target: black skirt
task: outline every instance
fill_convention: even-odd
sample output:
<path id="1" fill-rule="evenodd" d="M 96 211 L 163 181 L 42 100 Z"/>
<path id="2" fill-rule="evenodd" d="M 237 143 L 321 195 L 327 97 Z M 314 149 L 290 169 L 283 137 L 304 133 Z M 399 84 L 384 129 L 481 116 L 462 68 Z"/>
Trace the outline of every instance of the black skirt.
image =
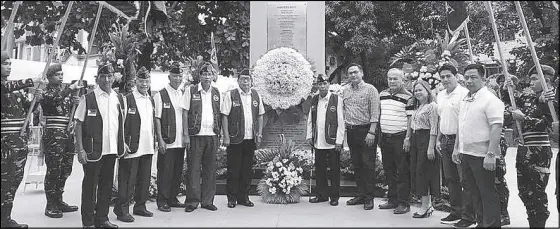
<path id="1" fill-rule="evenodd" d="M 426 196 L 429 194 L 435 196 L 440 196 L 440 157 L 434 149 L 435 158 L 432 160 L 428 160 L 427 153 L 430 137 L 430 130 L 424 129 L 413 131 L 410 141 L 410 160 L 411 182 L 411 189 L 413 193 L 419 196 Z"/>

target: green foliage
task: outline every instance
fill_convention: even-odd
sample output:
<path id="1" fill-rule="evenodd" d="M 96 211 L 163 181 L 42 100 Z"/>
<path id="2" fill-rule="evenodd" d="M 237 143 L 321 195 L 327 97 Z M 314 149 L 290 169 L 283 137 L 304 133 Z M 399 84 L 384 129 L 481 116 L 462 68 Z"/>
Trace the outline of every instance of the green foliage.
<path id="1" fill-rule="evenodd" d="M 249 68 L 249 1 L 186 1 L 177 3 L 174 12 L 169 13 L 170 23 L 158 31 L 161 33 L 161 42 L 155 45 L 157 50 L 154 56 L 155 64 L 161 66 L 165 69 L 173 61 L 187 62 L 189 57 L 202 56 L 205 60 L 209 60 L 210 56 L 210 35 L 213 31 L 221 71 L 231 68 Z M 206 15 L 203 20 L 199 20 L 199 15 Z"/>

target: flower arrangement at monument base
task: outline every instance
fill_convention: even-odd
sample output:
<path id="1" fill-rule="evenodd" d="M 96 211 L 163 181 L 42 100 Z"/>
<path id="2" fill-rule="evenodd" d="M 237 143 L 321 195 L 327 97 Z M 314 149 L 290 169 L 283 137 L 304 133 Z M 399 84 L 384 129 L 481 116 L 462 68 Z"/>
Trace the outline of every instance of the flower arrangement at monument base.
<path id="1" fill-rule="evenodd" d="M 304 166 L 312 165 L 312 163 L 306 162 L 310 158 L 306 159 L 305 152 L 297 147 L 295 145 L 291 140 L 286 141 L 283 135 L 280 135 L 281 143 L 279 147 L 264 152 L 266 155 L 257 156 L 263 158 L 269 158 L 273 156 L 272 160 L 266 162 L 266 169 L 263 177 L 257 186 L 257 190 L 263 202 L 271 204 L 280 204 L 299 203 L 301 196 L 307 193 L 307 184 L 303 178 Z"/>

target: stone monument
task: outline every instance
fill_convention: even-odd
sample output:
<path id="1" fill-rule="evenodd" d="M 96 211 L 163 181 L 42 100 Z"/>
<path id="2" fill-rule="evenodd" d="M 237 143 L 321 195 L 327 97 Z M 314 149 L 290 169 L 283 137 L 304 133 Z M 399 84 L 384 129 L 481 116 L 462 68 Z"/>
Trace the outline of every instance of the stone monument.
<path id="1" fill-rule="evenodd" d="M 265 1 L 259 2 L 252 1 L 250 5 L 250 62 L 252 67 L 259 58 L 269 50 L 281 47 L 287 47 L 295 49 L 309 60 L 314 66 L 316 73 L 324 73 L 325 69 L 325 1 L 295 2 L 269 2 Z M 287 138 L 305 146 L 306 130 L 306 118 L 308 110 L 304 110 L 305 113 L 298 123 L 287 124 L 280 121 L 268 122 L 263 130 L 262 147 L 272 147 L 277 146 L 278 138 L 278 134 L 283 134 Z"/>

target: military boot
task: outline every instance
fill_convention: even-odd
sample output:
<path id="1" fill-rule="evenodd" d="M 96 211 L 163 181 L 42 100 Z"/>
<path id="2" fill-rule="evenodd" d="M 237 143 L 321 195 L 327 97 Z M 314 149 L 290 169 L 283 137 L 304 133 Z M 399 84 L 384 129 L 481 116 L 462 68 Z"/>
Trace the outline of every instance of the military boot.
<path id="1" fill-rule="evenodd" d="M 77 211 L 78 210 L 78 206 L 70 205 L 66 203 L 62 200 L 62 194 L 60 194 L 56 196 L 56 203 L 59 210 L 64 213 Z"/>
<path id="2" fill-rule="evenodd" d="M 26 224 L 20 224 L 18 223 L 14 220 L 9 217 L 7 218 L 5 225 L 3 222 L 2 228 L 28 228 L 28 225 Z"/>
<path id="3" fill-rule="evenodd" d="M 45 215 L 51 218 L 61 218 L 63 215 L 61 210 L 53 203 L 48 201 L 47 204 L 45 211 Z"/>

